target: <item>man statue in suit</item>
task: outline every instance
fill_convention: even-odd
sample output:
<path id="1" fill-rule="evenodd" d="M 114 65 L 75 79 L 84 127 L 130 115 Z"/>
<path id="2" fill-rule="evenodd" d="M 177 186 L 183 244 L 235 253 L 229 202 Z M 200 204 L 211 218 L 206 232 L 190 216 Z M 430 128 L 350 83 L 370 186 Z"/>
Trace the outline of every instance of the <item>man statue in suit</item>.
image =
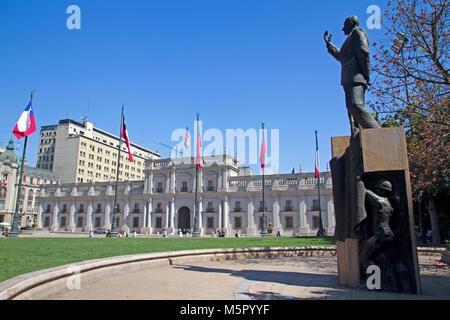
<path id="1" fill-rule="evenodd" d="M 343 31 L 348 36 L 340 50 L 331 43 L 332 35 L 325 31 L 324 38 L 328 51 L 334 58 L 340 62 L 342 66 L 341 75 L 341 84 L 344 88 L 347 109 L 351 127 L 352 135 L 356 134 L 360 128 L 379 128 L 380 126 L 365 107 L 365 91 L 370 83 L 370 68 L 369 45 L 368 37 L 365 31 L 359 27 L 359 19 L 355 16 L 351 16 L 345 20 Z"/>

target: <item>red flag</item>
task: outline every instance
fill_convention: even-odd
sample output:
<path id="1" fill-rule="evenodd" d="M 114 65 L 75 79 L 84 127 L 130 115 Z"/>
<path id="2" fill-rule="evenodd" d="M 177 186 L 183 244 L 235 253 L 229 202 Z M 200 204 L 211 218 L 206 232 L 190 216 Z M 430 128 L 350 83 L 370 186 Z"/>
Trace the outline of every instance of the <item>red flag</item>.
<path id="1" fill-rule="evenodd" d="M 263 139 L 260 153 L 260 157 L 261 167 L 264 174 L 265 162 L 266 146 L 266 141 L 265 143 L 264 136 Z"/>
<path id="2" fill-rule="evenodd" d="M 133 162 L 133 157 L 131 152 L 130 143 L 129 145 L 129 140 L 126 127 L 124 116 L 123 116 L 122 120 L 122 124 L 121 137 L 125 139 L 127 145 L 130 162 Z"/>
<path id="3" fill-rule="evenodd" d="M 197 148 L 196 165 L 197 169 L 200 168 L 201 149 L 202 144 L 201 139 L 200 133 L 198 133 L 197 142 Z"/>
<path id="4" fill-rule="evenodd" d="M 32 102 L 30 101 L 28 105 L 25 108 L 14 128 L 13 130 L 13 134 L 19 139 L 29 135 L 35 131 L 36 131 L 36 129 L 33 110 L 32 107 Z"/>
<path id="5" fill-rule="evenodd" d="M 186 129 L 185 139 L 184 140 L 184 144 L 187 150 L 188 148 L 189 150 L 189 145 L 190 141 L 188 127 Z"/>

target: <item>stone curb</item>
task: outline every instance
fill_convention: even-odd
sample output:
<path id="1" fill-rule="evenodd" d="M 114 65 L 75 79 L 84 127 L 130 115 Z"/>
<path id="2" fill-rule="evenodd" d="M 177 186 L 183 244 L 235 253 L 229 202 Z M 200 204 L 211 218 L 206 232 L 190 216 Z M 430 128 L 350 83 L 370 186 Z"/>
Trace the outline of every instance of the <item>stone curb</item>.
<path id="1" fill-rule="evenodd" d="M 125 271 L 133 272 L 145 267 L 167 265 L 205 260 L 231 260 L 255 258 L 285 257 L 292 256 L 333 256 L 337 253 L 335 246 L 305 246 L 301 247 L 265 247 L 189 250 L 162 252 L 119 256 L 78 262 L 56 267 L 40 270 L 15 277 L 0 283 L 0 300 L 23 299 L 41 299 L 67 289 L 67 280 L 78 274 L 84 277 L 83 281 L 91 280 L 118 272 Z M 447 250 L 444 248 L 418 248 L 419 254 L 442 254 Z"/>

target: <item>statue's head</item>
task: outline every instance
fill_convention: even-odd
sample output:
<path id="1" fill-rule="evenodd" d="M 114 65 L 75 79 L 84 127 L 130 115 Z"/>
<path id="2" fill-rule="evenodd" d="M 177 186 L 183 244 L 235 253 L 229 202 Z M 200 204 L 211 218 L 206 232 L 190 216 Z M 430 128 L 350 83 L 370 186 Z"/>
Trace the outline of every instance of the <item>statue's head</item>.
<path id="1" fill-rule="evenodd" d="M 392 191 L 392 185 L 389 181 L 385 179 L 380 179 L 382 180 L 379 180 L 376 186 L 377 189 L 384 195 L 389 195 Z"/>
<path id="2" fill-rule="evenodd" d="M 359 20 L 357 16 L 351 16 L 347 18 L 344 23 L 344 27 L 342 29 L 346 35 L 350 34 L 353 29 L 358 27 L 359 25 Z"/>

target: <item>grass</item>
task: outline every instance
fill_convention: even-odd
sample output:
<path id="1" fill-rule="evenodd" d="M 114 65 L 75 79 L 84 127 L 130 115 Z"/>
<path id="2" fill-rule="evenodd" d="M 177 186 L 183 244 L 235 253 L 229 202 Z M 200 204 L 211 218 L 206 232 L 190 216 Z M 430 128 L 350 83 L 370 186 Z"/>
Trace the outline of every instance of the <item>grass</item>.
<path id="1" fill-rule="evenodd" d="M 335 245 L 332 237 L 319 238 L 315 237 L 307 238 L 273 237 L 265 238 L 257 238 L 137 238 L 116 239 L 102 238 L 6 238 L 0 239 L 0 282 L 22 274 L 44 269 L 81 261 L 123 255 L 156 252 L 195 249 L 228 248 L 257 247 L 298 246 L 320 246 Z"/>

